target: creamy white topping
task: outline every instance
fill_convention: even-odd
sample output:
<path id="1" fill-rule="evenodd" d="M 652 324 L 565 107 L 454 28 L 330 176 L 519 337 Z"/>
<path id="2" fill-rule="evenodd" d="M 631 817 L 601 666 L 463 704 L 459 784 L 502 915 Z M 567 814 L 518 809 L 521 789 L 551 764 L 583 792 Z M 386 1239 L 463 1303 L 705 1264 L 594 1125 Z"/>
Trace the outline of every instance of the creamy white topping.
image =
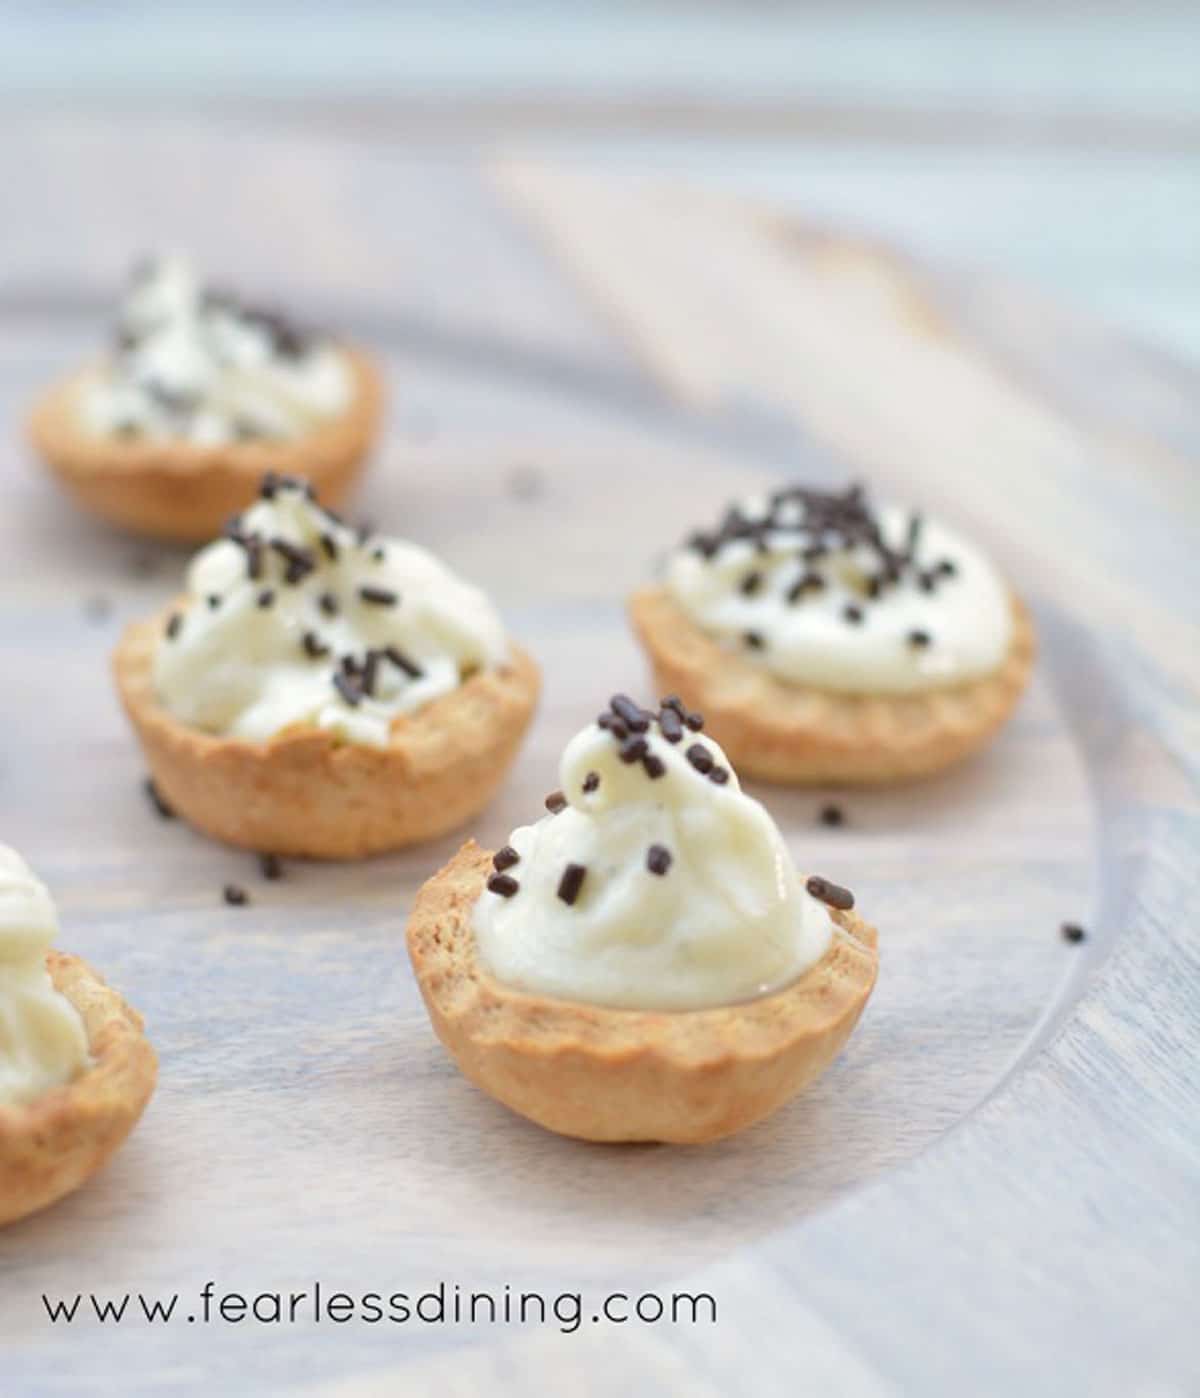
<path id="1" fill-rule="evenodd" d="M 997 670 L 1008 652 L 1013 622 L 1009 590 L 984 554 L 944 526 L 892 507 L 873 514 L 855 490 L 839 497 L 794 488 L 750 500 L 730 512 L 718 530 L 697 536 L 668 559 L 664 582 L 670 594 L 698 627 L 787 681 L 853 694 L 893 694 L 919 692 L 981 677 Z"/>
<path id="2" fill-rule="evenodd" d="M 519 857 L 510 863 L 505 850 L 494 858 L 498 871 L 474 908 L 473 923 L 480 960 L 500 982 L 551 996 L 631 1009 L 690 1010 L 732 1003 L 776 989 L 803 973 L 825 954 L 834 932 L 828 909 L 802 886 L 778 830 L 762 804 L 743 793 L 718 744 L 685 726 L 674 743 L 667 738 L 682 727 L 676 718 L 651 719 L 644 734 L 590 724 L 567 745 L 559 765 L 564 808 L 512 833 L 508 848 Z"/>
<path id="3" fill-rule="evenodd" d="M 233 296 L 202 287 L 187 260 L 168 256 L 139 268 L 120 317 L 117 352 L 108 363 L 84 381 L 79 401 L 82 420 L 93 433 L 154 440 L 179 439 L 207 446 L 238 440 L 296 438 L 347 409 L 353 393 L 352 373 L 345 355 L 327 341 L 301 334 L 277 315 L 242 306 Z"/>
<path id="4" fill-rule="evenodd" d="M 263 497 L 241 517 L 230 536 L 205 547 L 193 560 L 187 574 L 187 602 L 171 617 L 154 659 L 154 681 L 160 702 L 185 724 L 208 732 L 263 741 L 296 724 L 316 725 L 352 742 L 384 747 L 392 720 L 456 689 L 466 673 L 505 664 L 509 652 L 500 615 L 483 592 L 459 579 L 433 555 L 412 544 L 379 535 L 364 538 L 312 501 L 302 481 L 267 478 Z"/>
<path id="5" fill-rule="evenodd" d="M 55 908 L 48 892 L 16 851 L 0 844 L 0 1104 L 27 1104 L 75 1076 L 88 1063 L 88 1044 L 82 1019 L 72 1004 L 53 987 L 45 962 L 58 930 Z"/>

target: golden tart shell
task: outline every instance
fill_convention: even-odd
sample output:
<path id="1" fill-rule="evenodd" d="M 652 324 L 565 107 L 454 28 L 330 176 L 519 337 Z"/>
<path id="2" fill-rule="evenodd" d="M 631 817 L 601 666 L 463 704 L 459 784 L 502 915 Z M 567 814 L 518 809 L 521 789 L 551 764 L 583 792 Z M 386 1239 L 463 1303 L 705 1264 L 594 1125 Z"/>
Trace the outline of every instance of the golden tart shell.
<path id="1" fill-rule="evenodd" d="M 387 748 L 345 742 L 311 725 L 296 725 L 263 742 L 211 735 L 184 725 L 157 701 L 152 678 L 154 652 L 161 639 L 168 612 L 127 628 L 114 655 L 114 673 L 121 701 L 139 739 L 158 791 L 178 814 L 201 831 L 227 843 L 261 852 L 332 859 L 355 859 L 432 839 L 466 822 L 487 804 L 509 769 L 537 704 L 541 676 L 534 660 L 513 644 L 507 666 L 475 672 L 449 694 L 393 721 Z"/>
<path id="2" fill-rule="evenodd" d="M 749 1001 L 696 1011 L 632 1011 L 537 995 L 499 983 L 479 964 L 470 916 L 491 871 L 491 855 L 471 841 L 420 890 L 408 926 L 407 941 L 414 972 L 437 1035 L 468 1079 L 516 1112 L 555 1132 L 592 1141 L 702 1143 L 728 1136 L 770 1115 L 816 1078 L 838 1054 L 857 1021 L 876 981 L 876 931 L 853 912 L 830 911 L 837 925 L 834 942 L 820 962 L 784 988 Z"/>
<path id="3" fill-rule="evenodd" d="M 349 407 L 300 438 L 282 440 L 260 439 L 208 446 L 181 440 L 139 440 L 85 432 L 80 422 L 75 400 L 95 369 L 84 369 L 46 390 L 34 404 L 28 422 L 29 437 L 37 453 L 84 509 L 129 531 L 175 541 L 200 542 L 218 536 L 228 519 L 257 500 L 263 474 L 269 470 L 301 476 L 311 481 L 322 501 L 336 508 L 356 481 L 379 429 L 384 400 L 382 379 L 370 359 L 360 351 L 345 348 L 355 387 Z"/>
<path id="4" fill-rule="evenodd" d="M 46 963 L 54 985 L 81 1014 L 93 1062 L 74 1079 L 26 1105 L 0 1104 L 0 1227 L 47 1207 L 79 1187 L 101 1169 L 134 1128 L 153 1092 L 157 1076 L 157 1059 L 144 1034 L 141 1017 L 81 959 L 59 952 L 50 952 Z"/>
<path id="5" fill-rule="evenodd" d="M 678 693 L 688 705 L 705 714 L 705 730 L 720 744 L 739 775 L 785 784 L 887 784 L 930 775 L 963 760 L 987 744 L 1013 712 L 1029 678 L 1036 650 L 1033 622 L 1020 600 L 1012 598 L 1014 625 L 1008 654 L 996 673 L 968 682 L 905 695 L 851 695 L 782 681 L 753 659 L 728 649 L 698 627 L 662 586 L 639 589 L 629 601 L 632 626 L 649 659 L 657 688 L 663 693 Z"/>

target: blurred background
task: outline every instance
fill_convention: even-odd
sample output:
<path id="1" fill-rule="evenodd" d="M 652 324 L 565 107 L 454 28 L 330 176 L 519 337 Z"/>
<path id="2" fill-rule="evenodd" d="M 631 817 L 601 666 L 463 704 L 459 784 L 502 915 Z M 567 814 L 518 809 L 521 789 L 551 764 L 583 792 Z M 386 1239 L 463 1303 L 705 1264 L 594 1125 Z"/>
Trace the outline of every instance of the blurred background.
<path id="1" fill-rule="evenodd" d="M 119 134 L 124 122 L 150 123 L 168 136 L 173 124 L 214 123 L 229 135 L 231 158 L 245 129 L 305 127 L 339 139 L 371 138 L 451 164 L 484 147 L 560 152 L 577 162 L 688 179 L 769 196 L 824 219 L 880 234 L 920 254 L 1038 285 L 1161 348 L 1200 358 L 1200 5 L 1181 0 L 1046 5 L 1032 0 L 844 0 L 840 4 L 678 0 L 536 3 L 271 3 L 187 0 L 155 6 L 80 0 L 2 4 L 0 112 L 8 139 L 0 138 L 5 214 L 0 235 L 0 284 L 39 271 L 23 211 L 39 199 L 38 163 L 102 130 L 93 175 L 122 187 Z M 56 255 L 39 226 L 41 252 Z M 114 247 L 102 265 L 121 265 Z"/>

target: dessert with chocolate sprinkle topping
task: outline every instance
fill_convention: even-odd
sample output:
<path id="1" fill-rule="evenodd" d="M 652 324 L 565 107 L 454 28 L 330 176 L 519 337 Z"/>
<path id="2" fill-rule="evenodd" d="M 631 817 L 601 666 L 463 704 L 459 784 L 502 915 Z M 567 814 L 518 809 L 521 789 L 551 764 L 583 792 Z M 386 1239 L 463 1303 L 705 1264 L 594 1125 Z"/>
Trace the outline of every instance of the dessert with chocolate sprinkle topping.
<path id="1" fill-rule="evenodd" d="M 137 1123 L 156 1085 L 157 1063 L 138 1016 L 110 986 L 78 958 L 53 949 L 59 920 L 50 892 L 16 851 L 0 844 L 0 1024 L 3 1028 L 3 1049 L 0 1053 L 0 1228 L 44 1208 L 83 1185 L 111 1156 Z"/>
<path id="2" fill-rule="evenodd" d="M 983 746 L 1010 715 L 1028 679 L 1035 648 L 1029 616 L 982 551 L 937 521 L 917 512 L 873 505 L 860 485 L 840 491 L 790 486 L 729 507 L 713 529 L 694 532 L 667 559 L 661 585 L 641 589 L 630 601 L 631 618 L 660 685 L 675 690 L 707 712 L 712 730 L 746 774 L 782 782 L 888 782 L 936 771 Z"/>
<path id="3" fill-rule="evenodd" d="M 204 288 L 186 259 L 164 256 L 147 262 L 145 274 L 134 278 L 120 312 L 117 333 L 108 356 L 48 390 L 34 407 L 29 429 L 37 451 L 84 507 L 127 528 L 167 538 L 197 540 L 215 534 L 222 517 L 249 504 L 265 465 L 313 478 L 329 500 L 339 499 L 356 479 L 377 431 L 382 402 L 382 382 L 368 357 L 324 334 L 301 328 L 278 312 L 260 309 L 231 294 Z"/>
<path id="4" fill-rule="evenodd" d="M 427 551 L 397 539 L 368 543 L 320 504 L 307 481 L 271 471 L 263 480 L 259 502 L 227 523 L 220 538 L 196 555 L 188 571 L 186 595 L 174 604 L 157 645 L 140 625 L 129 629 L 117 654 L 118 685 L 161 787 L 183 817 L 234 842 L 289 853 L 328 855 L 390 848 L 445 830 L 480 808 L 502 777 L 530 716 L 537 691 L 537 669 L 509 640 L 492 602 Z M 217 745 L 227 761 L 208 768 L 247 783 L 242 799 L 201 776 L 201 740 Z M 273 806 L 252 782 L 278 776 L 281 800 Z M 379 754 L 373 761 L 349 757 L 351 749 Z M 195 770 L 175 770 L 187 754 L 194 756 Z M 478 738 L 457 725 L 483 724 Z"/>
<path id="5" fill-rule="evenodd" d="M 772 1112 L 816 1075 L 848 1035 L 874 985 L 875 934 L 855 913 L 849 891 L 818 876 L 800 877 L 766 808 L 743 792 L 720 747 L 704 731 L 704 720 L 674 696 L 653 707 L 618 693 L 566 747 L 546 815 L 514 832 L 493 857 L 471 843 L 421 890 L 407 933 L 414 969 L 438 1033 L 467 1075 L 510 1107 L 555 1131 L 597 1140 L 701 1141 L 728 1134 Z M 690 745 L 680 743 L 681 713 L 694 735 Z M 719 1055 L 720 1074 L 705 1067 Z"/>

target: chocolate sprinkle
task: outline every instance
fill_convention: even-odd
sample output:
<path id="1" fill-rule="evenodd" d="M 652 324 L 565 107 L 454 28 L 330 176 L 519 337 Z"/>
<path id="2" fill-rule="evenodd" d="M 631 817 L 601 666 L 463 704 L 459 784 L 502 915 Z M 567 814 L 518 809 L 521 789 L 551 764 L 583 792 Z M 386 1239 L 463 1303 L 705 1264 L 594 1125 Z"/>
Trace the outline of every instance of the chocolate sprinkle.
<path id="1" fill-rule="evenodd" d="M 660 706 L 661 708 L 674 711 L 682 722 L 686 717 L 687 711 L 679 696 L 672 694 L 662 699 Z"/>
<path id="2" fill-rule="evenodd" d="M 594 771 L 589 771 L 585 777 L 582 786 L 582 790 L 585 794 L 589 794 L 595 791 L 600 785 L 600 775 Z"/>
<path id="3" fill-rule="evenodd" d="M 664 708 L 659 715 L 659 724 L 662 735 L 669 743 L 676 744 L 682 740 L 683 732 L 682 721 L 677 711 L 672 708 Z"/>
<path id="4" fill-rule="evenodd" d="M 557 896 L 569 906 L 574 905 L 578 896 L 586 875 L 586 866 L 570 862 L 566 867 L 560 880 L 557 891 Z"/>
<path id="5" fill-rule="evenodd" d="M 378 667 L 381 652 L 371 648 L 367 653 L 361 669 L 361 687 L 366 696 L 373 697 L 376 683 Z"/>
<path id="6" fill-rule="evenodd" d="M 646 737 L 642 735 L 634 735 L 625 740 L 619 749 L 618 754 L 621 761 L 626 764 L 630 764 L 641 759 L 647 755 L 649 747 Z"/>
<path id="7" fill-rule="evenodd" d="M 165 634 L 168 640 L 175 640 L 179 634 L 183 624 L 183 616 L 179 613 L 173 613 L 169 618 L 165 627 Z"/>
<path id="8" fill-rule="evenodd" d="M 225 903 L 232 906 L 243 906 L 249 902 L 249 897 L 245 889 L 236 884 L 226 884 L 223 890 L 223 895 Z"/>
<path id="9" fill-rule="evenodd" d="M 342 669 L 335 672 L 333 676 L 333 684 L 344 701 L 352 707 L 358 706 L 363 698 L 361 691 Z"/>
<path id="10" fill-rule="evenodd" d="M 746 631 L 743 637 L 744 642 L 749 649 L 760 650 L 764 649 L 766 644 L 764 636 L 760 633 L 756 631 Z"/>
<path id="11" fill-rule="evenodd" d="M 309 630 L 304 633 L 302 640 L 303 649 L 308 656 L 313 659 L 320 659 L 330 654 L 330 647 L 319 639 L 313 631 Z"/>
<path id="12" fill-rule="evenodd" d="M 906 539 L 905 552 L 907 559 L 911 561 L 915 559 L 919 540 L 923 525 L 923 517 L 918 513 L 913 513 L 909 519 Z"/>
<path id="13" fill-rule="evenodd" d="M 931 644 L 932 638 L 928 632 L 920 629 L 916 629 L 908 632 L 907 641 L 909 646 L 915 649 L 922 649 L 927 647 Z"/>
<path id="14" fill-rule="evenodd" d="M 596 722 L 600 728 L 610 732 L 617 740 L 622 740 L 629 736 L 629 731 L 625 724 L 612 713 L 607 711 L 598 715 Z"/>
<path id="15" fill-rule="evenodd" d="M 399 595 L 392 590 L 368 584 L 359 587 L 358 594 L 361 600 L 372 605 L 387 606 L 395 606 L 399 601 Z"/>
<path id="16" fill-rule="evenodd" d="M 383 649 L 384 656 L 394 665 L 400 669 L 412 679 L 421 679 L 424 673 L 420 667 L 395 646 L 389 646 Z"/>
<path id="17" fill-rule="evenodd" d="M 279 856 L 273 853 L 262 853 L 259 857 L 259 866 L 263 877 L 270 881 L 277 881 L 283 877 L 283 868 Z"/>
<path id="18" fill-rule="evenodd" d="M 285 539 L 276 537 L 269 540 L 269 547 L 285 560 L 286 566 L 284 578 L 286 583 L 293 585 L 303 580 L 303 578 L 316 569 L 316 561 L 310 551 L 295 545 Z"/>
<path id="19" fill-rule="evenodd" d="M 854 907 L 854 895 L 848 890 L 820 876 L 809 876 L 806 882 L 806 889 L 815 898 L 838 910 L 847 911 Z"/>
<path id="20" fill-rule="evenodd" d="M 1082 925 L 1072 922 L 1065 922 L 1061 925 L 1060 933 L 1064 940 L 1070 943 L 1079 943 L 1085 940 L 1087 936 L 1086 931 Z"/>
<path id="21" fill-rule="evenodd" d="M 544 803 L 547 810 L 553 814 L 557 814 L 567 807 L 568 802 L 564 794 L 561 790 L 551 791 L 545 798 Z"/>
<path id="22" fill-rule="evenodd" d="M 790 604 L 794 604 L 801 600 L 808 592 L 824 590 L 825 585 L 824 581 L 818 574 L 806 571 L 787 591 L 786 598 Z"/>
<path id="23" fill-rule="evenodd" d="M 652 716 L 624 694 L 617 694 L 610 701 L 610 708 L 626 726 L 631 733 L 643 733 L 647 731 Z"/>
<path id="24" fill-rule="evenodd" d="M 519 891 L 519 882 L 509 874 L 497 873 L 488 878 L 486 886 L 489 891 L 505 898 L 511 898 Z"/>
<path id="25" fill-rule="evenodd" d="M 159 791 L 156 784 L 152 778 L 146 778 L 143 784 L 144 792 L 156 813 L 161 818 L 166 820 L 175 819 L 175 812 Z"/>
<path id="26" fill-rule="evenodd" d="M 714 759 L 709 749 L 699 744 L 694 744 L 686 750 L 685 755 L 690 764 L 700 773 L 706 775 L 712 771 L 714 764 Z"/>
<path id="27" fill-rule="evenodd" d="M 209 594 L 207 598 L 207 604 L 211 610 L 215 610 L 220 606 L 222 599 L 219 594 Z"/>
<path id="28" fill-rule="evenodd" d="M 520 857 L 517 851 L 510 845 L 505 845 L 495 852 L 492 862 L 495 870 L 501 873 L 519 863 Z"/>
<path id="29" fill-rule="evenodd" d="M 672 855 L 667 848 L 659 844 L 655 844 L 650 846 L 647 852 L 646 866 L 650 873 L 661 876 L 666 874 L 672 863 Z"/>
<path id="30" fill-rule="evenodd" d="M 852 603 L 846 605 L 843 610 L 843 617 L 847 623 L 857 625 L 863 621 L 864 614 L 862 610 L 858 605 Z"/>
<path id="31" fill-rule="evenodd" d="M 647 753 L 642 759 L 643 770 L 650 779 L 658 779 L 665 775 L 666 771 L 665 763 L 655 753 Z"/>
<path id="32" fill-rule="evenodd" d="M 704 726 L 704 719 L 702 715 L 697 712 L 690 712 L 685 715 L 684 720 L 686 727 L 693 731 L 701 731 Z"/>
<path id="33" fill-rule="evenodd" d="M 828 827 L 841 827 L 845 821 L 844 811 L 840 806 L 831 803 L 822 807 L 819 813 L 819 820 L 822 825 Z"/>
<path id="34" fill-rule="evenodd" d="M 760 591 L 763 581 L 763 574 L 757 570 L 745 575 L 740 584 L 740 591 L 744 596 L 751 597 Z"/>
<path id="35" fill-rule="evenodd" d="M 329 592 L 324 592 L 318 599 L 318 605 L 322 611 L 329 616 L 334 616 L 338 614 L 339 606 L 336 596 Z"/>
<path id="36" fill-rule="evenodd" d="M 271 607 L 274 603 L 275 597 L 274 589 L 266 588 L 259 593 L 257 599 L 257 606 L 264 609 Z"/>
<path id="37" fill-rule="evenodd" d="M 729 779 L 729 771 L 723 767 L 715 766 L 709 774 L 709 780 L 715 784 L 720 785 L 726 785 Z"/>
<path id="38" fill-rule="evenodd" d="M 329 561 L 336 562 L 339 556 L 339 551 L 337 542 L 334 536 L 328 532 L 323 532 L 320 536 L 320 543 Z"/>

